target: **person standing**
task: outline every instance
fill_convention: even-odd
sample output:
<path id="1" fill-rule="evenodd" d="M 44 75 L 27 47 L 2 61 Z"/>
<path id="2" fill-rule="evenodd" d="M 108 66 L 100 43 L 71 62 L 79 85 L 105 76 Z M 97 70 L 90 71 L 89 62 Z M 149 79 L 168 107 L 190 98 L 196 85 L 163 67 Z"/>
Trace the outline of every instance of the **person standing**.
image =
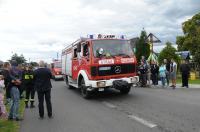
<path id="1" fill-rule="evenodd" d="M 30 108 L 34 108 L 35 107 L 34 104 L 35 88 L 34 90 L 34 74 L 32 68 L 32 66 L 27 66 L 25 69 L 25 70 L 22 75 L 22 79 L 23 87 L 24 87 L 26 92 L 25 103 L 25 107 L 27 108 L 29 107 L 28 104 L 30 96 L 31 96 L 30 103 L 31 103 Z"/>
<path id="2" fill-rule="evenodd" d="M 170 74 L 172 82 L 171 88 L 172 87 L 174 90 L 176 87 L 176 78 L 177 66 L 176 62 L 172 59 L 171 58 L 170 69 Z"/>
<path id="3" fill-rule="evenodd" d="M 158 85 L 158 78 L 159 68 L 156 62 L 154 61 L 152 61 L 151 64 L 151 72 L 152 84 L 154 85 Z"/>
<path id="4" fill-rule="evenodd" d="M 146 63 L 147 73 L 147 84 L 150 88 L 151 84 L 151 66 L 149 62 Z"/>
<path id="5" fill-rule="evenodd" d="M 163 88 L 165 86 L 166 74 L 166 66 L 163 64 L 162 64 L 159 69 L 159 73 L 162 84 Z"/>
<path id="6" fill-rule="evenodd" d="M 52 116 L 52 112 L 51 95 L 51 89 L 52 87 L 51 80 L 50 80 L 52 77 L 51 71 L 47 68 L 46 69 L 44 61 L 40 61 L 39 63 L 39 67 L 38 69 L 34 71 L 34 78 L 35 84 L 35 88 L 38 94 L 39 106 L 39 115 L 42 120 L 44 117 L 44 97 L 45 99 L 47 108 L 48 116 L 50 119 Z"/>
<path id="7" fill-rule="evenodd" d="M 180 66 L 180 70 L 182 77 L 182 87 L 184 87 L 188 88 L 188 80 L 190 72 L 190 67 L 188 63 L 189 62 L 187 62 L 184 60 L 183 60 L 181 65 Z"/>
<path id="8" fill-rule="evenodd" d="M 164 59 L 164 63 L 166 68 L 166 78 L 167 86 L 169 86 L 170 74 L 170 61 L 169 61 L 166 59 Z"/>
<path id="9" fill-rule="evenodd" d="M 140 65 L 138 70 L 139 72 L 140 77 L 141 87 L 145 87 L 147 83 L 147 69 L 143 61 L 141 61 L 141 65 Z"/>
<path id="10" fill-rule="evenodd" d="M 21 77 L 22 80 L 22 74 L 24 71 L 25 70 L 23 65 L 21 64 L 19 64 L 17 68 L 18 71 Z M 21 99 L 25 97 L 23 95 L 24 89 L 23 85 L 24 87 L 23 83 L 24 82 L 22 82 L 19 89 L 20 93 L 20 97 Z"/>
<path id="11" fill-rule="evenodd" d="M 11 99 L 11 105 L 9 114 L 8 119 L 11 120 L 21 121 L 23 119 L 19 118 L 19 108 L 20 94 L 19 90 L 21 83 L 21 77 L 20 72 L 16 69 L 17 63 L 16 61 L 12 61 L 12 66 L 13 66 L 10 72 L 11 84 L 10 82 L 11 86 L 11 92 L 10 90 Z"/>
<path id="12" fill-rule="evenodd" d="M 6 108 L 3 102 L 4 100 L 4 90 L 5 84 L 4 83 L 4 79 L 3 75 L 0 75 L 0 118 L 6 118 L 7 116 Z"/>
<path id="13" fill-rule="evenodd" d="M 11 64 L 9 62 L 5 62 L 3 65 L 3 69 L 2 74 L 4 77 L 4 81 L 6 92 L 6 103 L 4 104 L 9 104 L 11 100 L 10 92 L 11 88 L 11 79 L 10 74 Z"/>

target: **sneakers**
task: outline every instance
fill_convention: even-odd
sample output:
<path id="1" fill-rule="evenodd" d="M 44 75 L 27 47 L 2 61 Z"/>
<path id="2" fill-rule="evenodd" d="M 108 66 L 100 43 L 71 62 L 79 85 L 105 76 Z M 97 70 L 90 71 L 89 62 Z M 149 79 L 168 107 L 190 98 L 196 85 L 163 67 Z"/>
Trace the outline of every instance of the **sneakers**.
<path id="1" fill-rule="evenodd" d="M 31 104 L 30 108 L 35 108 L 35 105 L 33 104 Z"/>
<path id="2" fill-rule="evenodd" d="M 13 118 L 12 117 L 8 117 L 8 120 L 13 120 Z"/>
<path id="3" fill-rule="evenodd" d="M 8 120 L 13 121 L 13 120 L 18 121 L 22 121 L 24 119 L 22 118 L 18 118 L 18 117 L 15 119 L 11 118 L 13 117 L 8 117 Z"/>
<path id="4" fill-rule="evenodd" d="M 24 119 L 20 118 L 17 118 L 14 120 L 18 121 L 22 121 Z"/>
<path id="5" fill-rule="evenodd" d="M 44 116 L 39 116 L 39 119 L 42 120 L 44 119 Z"/>
<path id="6" fill-rule="evenodd" d="M 25 108 L 29 108 L 28 104 L 25 104 Z"/>

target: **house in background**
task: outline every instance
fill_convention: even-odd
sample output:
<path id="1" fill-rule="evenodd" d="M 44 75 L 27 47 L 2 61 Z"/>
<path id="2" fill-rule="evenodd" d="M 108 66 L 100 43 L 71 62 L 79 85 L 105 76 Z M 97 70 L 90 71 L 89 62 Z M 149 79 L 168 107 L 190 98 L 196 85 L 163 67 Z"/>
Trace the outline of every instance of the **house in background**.
<path id="1" fill-rule="evenodd" d="M 130 41 L 131 47 L 135 54 L 136 48 L 136 44 L 139 40 L 139 37 L 134 37 L 136 38 L 131 38 Z"/>

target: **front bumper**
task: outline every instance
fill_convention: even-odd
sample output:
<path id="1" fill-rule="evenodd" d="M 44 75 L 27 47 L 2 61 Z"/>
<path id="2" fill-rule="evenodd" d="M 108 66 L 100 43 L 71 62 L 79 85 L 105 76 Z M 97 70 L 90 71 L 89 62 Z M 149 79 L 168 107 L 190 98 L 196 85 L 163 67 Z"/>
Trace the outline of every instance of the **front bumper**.
<path id="1" fill-rule="evenodd" d="M 97 80 L 99 81 L 92 80 L 88 80 L 86 84 L 88 84 L 86 85 L 93 88 L 97 88 L 112 87 L 113 86 L 113 82 L 117 80 L 122 80 L 128 82 L 128 84 L 135 84 L 139 81 L 139 77 L 137 76 L 133 76 L 135 77 L 131 77 L 119 78 L 115 79 L 103 80 Z"/>
<path id="2" fill-rule="evenodd" d="M 55 77 L 54 75 L 55 79 L 62 79 L 64 77 L 61 75 L 55 75 Z"/>

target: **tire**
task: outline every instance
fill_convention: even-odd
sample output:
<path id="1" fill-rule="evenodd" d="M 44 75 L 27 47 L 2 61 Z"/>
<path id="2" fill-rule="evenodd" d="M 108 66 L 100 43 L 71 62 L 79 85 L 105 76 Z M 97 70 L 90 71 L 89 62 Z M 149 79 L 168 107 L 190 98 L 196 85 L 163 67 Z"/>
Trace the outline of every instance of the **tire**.
<path id="1" fill-rule="evenodd" d="M 87 87 L 85 86 L 85 82 L 83 78 L 81 81 L 80 88 L 81 86 L 81 94 L 83 97 L 83 98 L 87 99 L 91 98 L 91 92 L 89 91 L 87 91 Z"/>
<path id="2" fill-rule="evenodd" d="M 68 88 L 69 89 L 73 89 L 73 88 L 70 84 L 69 86 L 68 76 L 66 76 L 65 79 L 66 84 Z"/>
<path id="3" fill-rule="evenodd" d="M 123 94 L 128 94 L 130 92 L 131 88 L 131 86 L 127 86 L 127 88 L 124 88 L 120 90 L 120 93 Z"/>

